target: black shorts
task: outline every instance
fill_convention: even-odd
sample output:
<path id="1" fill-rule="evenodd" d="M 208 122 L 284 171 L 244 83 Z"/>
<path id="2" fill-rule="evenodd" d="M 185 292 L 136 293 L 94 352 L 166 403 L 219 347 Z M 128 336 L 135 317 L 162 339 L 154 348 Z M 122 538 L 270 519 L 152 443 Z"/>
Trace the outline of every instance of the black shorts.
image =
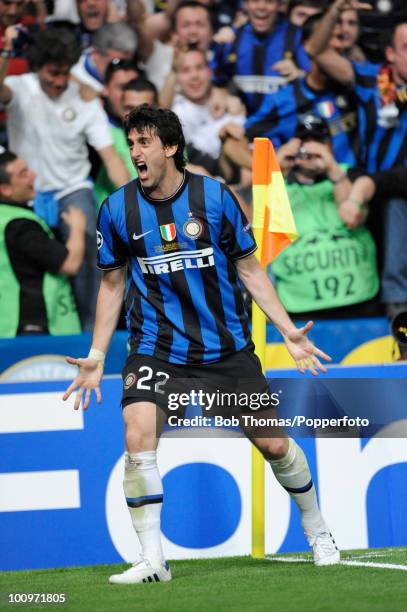
<path id="1" fill-rule="evenodd" d="M 199 407 L 207 416 L 240 414 L 270 408 L 270 390 L 267 380 L 262 372 L 259 359 L 251 350 L 245 349 L 221 361 L 204 365 L 188 365 L 165 362 L 148 355 L 132 354 L 128 357 L 122 373 L 123 385 L 122 408 L 132 403 L 146 401 L 154 403 L 164 410 L 167 415 L 172 414 L 183 416 L 187 407 Z"/>

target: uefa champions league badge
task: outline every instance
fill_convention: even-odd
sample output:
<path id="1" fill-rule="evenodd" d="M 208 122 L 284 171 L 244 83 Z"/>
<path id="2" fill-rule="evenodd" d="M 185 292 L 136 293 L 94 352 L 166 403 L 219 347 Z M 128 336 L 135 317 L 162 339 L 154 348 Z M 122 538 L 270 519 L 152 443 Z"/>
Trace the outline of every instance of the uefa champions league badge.
<path id="1" fill-rule="evenodd" d="M 99 250 L 103 245 L 103 237 L 100 231 L 98 229 L 96 233 L 97 239 L 97 249 Z"/>
<path id="2" fill-rule="evenodd" d="M 202 222 L 199 219 L 192 217 L 185 222 L 183 226 L 183 233 L 188 237 L 194 240 L 196 240 L 202 235 L 204 227 Z"/>

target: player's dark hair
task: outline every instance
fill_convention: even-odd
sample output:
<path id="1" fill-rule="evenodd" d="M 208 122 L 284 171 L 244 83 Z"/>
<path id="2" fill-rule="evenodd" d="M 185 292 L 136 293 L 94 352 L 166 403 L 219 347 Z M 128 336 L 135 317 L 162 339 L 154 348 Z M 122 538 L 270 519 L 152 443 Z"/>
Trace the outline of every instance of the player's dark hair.
<path id="1" fill-rule="evenodd" d="M 9 164 L 17 159 L 17 155 L 9 151 L 5 151 L 2 153 L 0 153 L 0 184 L 10 184 L 10 175 L 7 171 L 7 166 Z"/>
<path id="2" fill-rule="evenodd" d="M 123 87 L 123 91 L 149 92 L 153 93 L 155 104 L 158 100 L 158 92 L 156 86 L 152 82 L 145 78 L 139 77 L 126 83 Z"/>
<path id="3" fill-rule="evenodd" d="M 186 164 L 184 156 L 185 140 L 181 124 L 177 115 L 169 109 L 159 107 L 155 105 L 143 104 L 130 111 L 126 116 L 123 123 L 127 137 L 133 128 L 140 133 L 144 131 L 151 131 L 159 137 L 164 147 L 177 145 L 177 150 L 173 157 L 177 170 L 182 171 Z"/>
<path id="4" fill-rule="evenodd" d="M 117 58 L 114 58 L 108 65 L 106 69 L 104 81 L 105 85 L 109 84 L 114 74 L 119 71 L 135 71 L 138 75 L 141 72 L 139 68 L 136 63 L 131 60 L 125 60 Z"/>
<path id="5" fill-rule="evenodd" d="M 171 16 L 171 27 L 172 31 L 175 31 L 176 21 L 177 21 L 177 17 L 180 11 L 185 8 L 198 8 L 202 9 L 207 12 L 208 19 L 213 29 L 212 17 L 211 12 L 208 6 L 196 0 L 184 0 L 178 5 L 176 9 Z"/>
<path id="6" fill-rule="evenodd" d="M 80 48 L 73 32 L 66 28 L 53 28 L 40 31 L 36 37 L 34 45 L 29 49 L 28 57 L 30 64 L 33 69 L 40 69 L 47 64 L 67 65 L 72 66 L 77 62 L 80 56 Z"/>

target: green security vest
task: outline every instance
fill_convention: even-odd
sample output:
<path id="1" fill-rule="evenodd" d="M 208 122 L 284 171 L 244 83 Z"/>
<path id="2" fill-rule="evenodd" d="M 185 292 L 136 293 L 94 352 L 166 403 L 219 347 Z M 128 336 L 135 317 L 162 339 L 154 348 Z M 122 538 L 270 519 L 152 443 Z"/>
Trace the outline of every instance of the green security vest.
<path id="1" fill-rule="evenodd" d="M 52 239 L 53 234 L 46 224 L 35 214 L 29 210 L 19 207 L 0 204 L 0 337 L 15 337 L 18 329 L 20 308 L 20 285 L 14 273 L 9 257 L 5 239 L 5 231 L 7 226 L 12 220 L 23 218 L 37 222 Z M 65 276 L 61 274 L 52 274 L 45 272 L 43 280 L 43 293 L 48 322 L 48 329 L 51 335 L 64 335 L 81 333 L 81 327 L 70 285 Z"/>
<path id="2" fill-rule="evenodd" d="M 299 238 L 281 252 L 270 267 L 276 279 L 278 295 L 288 312 L 297 313 L 339 307 L 360 303 L 370 299 L 376 295 L 379 289 L 379 280 L 377 270 L 375 244 L 369 230 L 364 227 L 348 229 L 339 216 L 331 181 L 326 180 L 313 185 L 288 184 L 287 189 Z"/>

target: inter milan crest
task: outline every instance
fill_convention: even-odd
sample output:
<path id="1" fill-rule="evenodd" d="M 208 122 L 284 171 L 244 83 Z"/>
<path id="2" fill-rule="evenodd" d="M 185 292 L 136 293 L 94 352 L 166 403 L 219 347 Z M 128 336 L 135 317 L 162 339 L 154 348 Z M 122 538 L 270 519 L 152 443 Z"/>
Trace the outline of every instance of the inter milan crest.
<path id="1" fill-rule="evenodd" d="M 349 105 L 348 104 L 346 97 L 341 95 L 338 95 L 335 99 L 336 104 L 338 107 L 339 108 L 345 108 Z"/>
<path id="2" fill-rule="evenodd" d="M 202 235 L 204 227 L 202 222 L 197 218 L 192 217 L 185 222 L 183 226 L 183 233 L 188 237 L 194 240 L 196 240 Z"/>
<path id="3" fill-rule="evenodd" d="M 170 242 L 174 240 L 176 237 L 176 228 L 175 223 L 169 223 L 171 224 L 161 225 L 160 228 L 160 233 L 162 237 L 166 242 Z"/>
<path id="4" fill-rule="evenodd" d="M 126 377 L 124 381 L 124 389 L 127 390 L 132 386 L 134 385 L 137 380 L 137 376 L 133 373 L 129 373 Z"/>

